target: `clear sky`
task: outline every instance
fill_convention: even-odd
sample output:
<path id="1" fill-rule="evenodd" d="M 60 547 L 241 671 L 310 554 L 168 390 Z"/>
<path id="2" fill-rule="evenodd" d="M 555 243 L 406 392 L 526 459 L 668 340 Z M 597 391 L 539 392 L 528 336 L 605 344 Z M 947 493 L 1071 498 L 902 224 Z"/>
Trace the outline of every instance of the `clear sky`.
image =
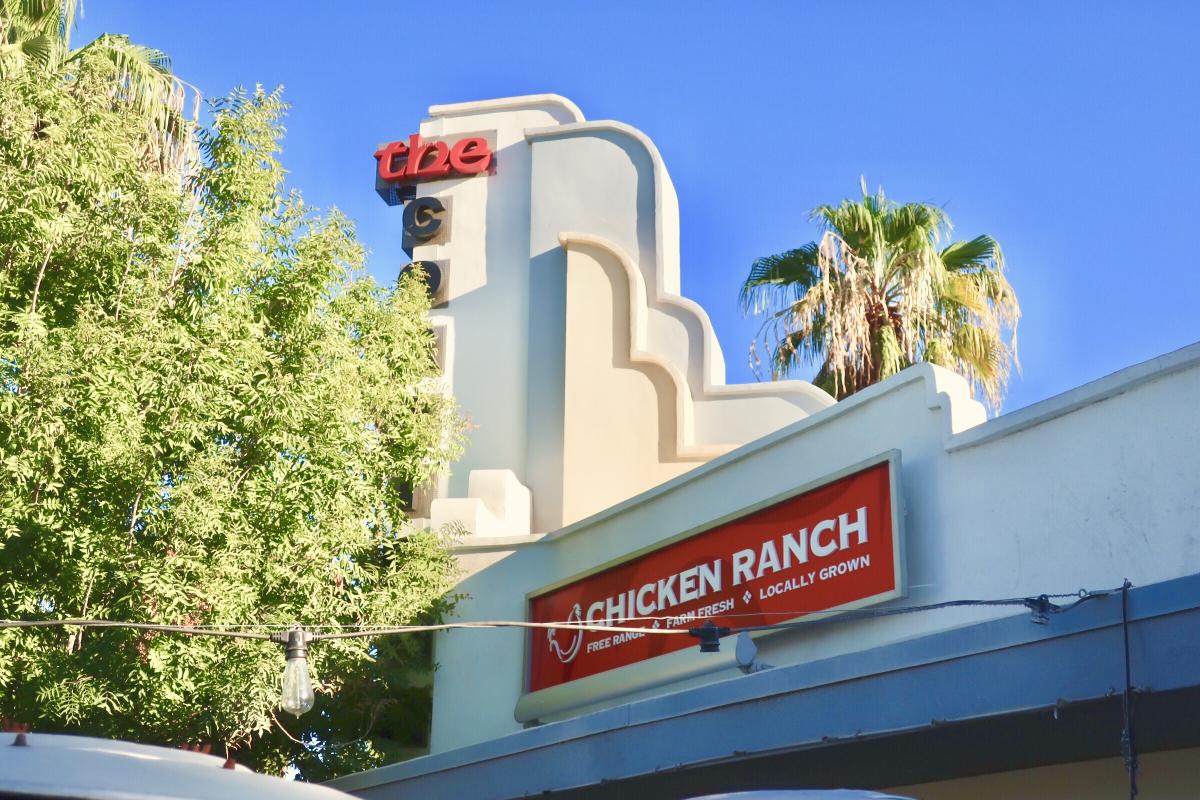
<path id="1" fill-rule="evenodd" d="M 589 119 L 619 119 L 645 131 L 658 145 L 678 191 L 682 224 L 682 288 L 709 311 L 725 352 L 730 382 L 751 380 L 745 353 L 758 325 L 736 312 L 736 293 L 752 259 L 815 239 L 808 209 L 857 194 L 860 174 L 898 200 L 944 204 L 963 239 L 986 231 L 1001 241 L 1024 313 L 1019 329 L 1023 375 L 1014 377 L 1004 409 L 1012 410 L 1200 339 L 1197 186 L 1200 175 L 1200 2 L 773 2 L 510 2 L 149 2 L 145 0 L 87 0 L 76 43 L 107 30 L 167 51 L 178 74 L 212 97 L 239 85 L 283 85 L 292 107 L 283 157 L 290 181 L 315 206 L 337 206 L 357 221 L 373 275 L 389 283 L 406 260 L 400 248 L 400 209 L 386 207 L 372 190 L 375 145 L 413 133 L 431 104 L 554 91 L 575 100 Z"/>

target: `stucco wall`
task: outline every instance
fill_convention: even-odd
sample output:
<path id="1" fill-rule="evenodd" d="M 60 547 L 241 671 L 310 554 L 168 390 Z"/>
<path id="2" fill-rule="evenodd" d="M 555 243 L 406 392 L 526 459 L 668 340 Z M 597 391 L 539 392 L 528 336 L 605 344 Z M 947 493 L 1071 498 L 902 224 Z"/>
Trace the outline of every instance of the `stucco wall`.
<path id="1" fill-rule="evenodd" d="M 708 459 L 702 456 L 688 459 L 677 454 L 680 396 L 687 390 L 676 386 L 669 371 L 656 362 L 634 361 L 628 321 L 629 287 L 622 269 L 587 252 L 571 252 L 568 265 L 567 310 L 574 324 L 566 331 L 564 398 L 564 463 L 589 464 L 590 468 L 563 471 L 563 517 L 578 520 L 634 495 L 646 487 L 658 485 Z"/>
<path id="2" fill-rule="evenodd" d="M 496 150 L 496 174 L 424 184 L 418 190 L 442 198 L 450 214 L 448 235 L 414 249 L 414 258 L 443 263 L 448 303 L 436 312 L 451 390 L 472 422 L 469 448 L 449 479 L 431 491 L 441 499 L 466 497 L 472 471 L 508 471 L 533 492 L 530 535 L 471 536 L 459 550 L 464 573 L 461 619 L 522 619 L 528 592 L 725 517 L 889 450 L 900 450 L 910 604 L 973 597 L 999 597 L 1117 586 L 1125 576 L 1140 585 L 1200 571 L 1198 469 L 1200 465 L 1200 347 L 1189 348 L 991 422 L 959 377 L 923 364 L 840 403 L 803 381 L 751 386 L 725 386 L 723 358 L 704 310 L 679 295 L 678 207 L 663 161 L 647 137 L 621 122 L 589 122 L 565 99 L 547 95 L 435 107 L 420 132 L 429 139 L 485 135 Z M 432 747 L 437 752 L 518 730 L 513 711 L 522 690 L 526 638 L 515 630 L 453 632 L 437 639 Z M 768 663 L 791 664 L 871 647 L 1006 612 L 975 609 L 830 624 L 760 639 L 760 657 Z M 727 667 L 668 687 L 650 686 L 638 665 L 623 668 L 624 695 L 592 699 L 594 708 L 736 674 Z M 583 704 L 554 712 L 546 719 L 587 711 Z M 504 520 L 492 529 L 508 534 L 515 528 Z"/>
<path id="3" fill-rule="evenodd" d="M 472 469 L 510 468 L 522 482 L 527 482 L 526 469 L 529 328 L 531 315 L 539 313 L 545 304 L 536 284 L 532 285 L 529 259 L 531 151 L 525 137 L 525 130 L 578 122 L 584 117 L 573 103 L 554 94 L 432 106 L 429 118 L 420 125 L 420 134 L 427 139 L 452 141 L 470 136 L 487 137 L 495 154 L 495 174 L 418 184 L 418 195 L 439 197 L 448 210 L 449 234 L 413 249 L 413 259 L 436 261 L 443 265 L 446 305 L 435 312 L 444 324 L 452 328 L 456 345 L 448 371 L 454 376 L 450 388 L 472 426 L 470 444 L 451 474 L 447 493 L 454 497 L 465 497 Z"/>
<path id="4" fill-rule="evenodd" d="M 447 384 L 471 423 L 470 444 L 449 477 L 428 490 L 432 500 L 468 498 L 469 474 L 476 470 L 508 470 L 532 491 L 532 534 L 549 532 L 680 472 L 682 462 L 698 463 L 831 404 L 831 397 L 806 382 L 726 387 L 723 355 L 704 311 L 679 294 L 678 210 L 673 187 L 656 147 L 638 130 L 616 122 L 586 122 L 576 106 L 558 96 L 541 95 L 434 107 L 420 129 L 424 138 L 450 141 L 467 136 L 485 136 L 495 151 L 494 174 L 419 184 L 418 194 L 439 197 L 447 210 L 446 234 L 413 249 L 414 260 L 438 261 L 445 277 L 437 323 L 455 349 L 446 356 Z M 652 444 L 630 469 L 610 469 L 580 442 L 580 404 L 566 398 L 592 397 L 598 405 L 621 404 L 630 427 L 625 438 L 640 441 L 643 428 L 662 427 L 658 408 L 665 403 L 679 408 L 671 429 L 659 432 L 679 445 L 659 450 Z M 574 287 L 575 303 L 567 305 L 572 282 L 568 265 L 568 236 L 603 248 L 602 268 L 622 273 L 637 284 L 628 294 L 597 286 L 596 303 L 613 305 L 605 321 L 597 321 L 584 286 Z M 655 383 L 648 392 L 627 391 L 629 348 L 583 370 L 566 343 L 583 343 L 593 335 L 631 338 L 630 347 L 658 361 L 661 369 L 642 372 Z M 469 502 L 430 510 L 432 518 L 468 520 L 474 516 Z M 582 502 L 577 488 L 588 483 L 607 488 Z"/>
<path id="5" fill-rule="evenodd" d="M 459 609 L 463 618 L 522 616 L 525 593 L 717 519 L 890 449 L 900 450 L 910 592 L 905 603 L 929 603 L 958 598 L 1003 597 L 1118 586 L 1125 577 L 1140 585 L 1200 572 L 1200 551 L 1195 524 L 1200 517 L 1200 417 L 1200 344 L 986 423 L 961 378 L 929 365 L 919 365 L 828 409 L 712 461 L 639 496 L 535 542 L 509 546 L 497 562 L 465 579 L 462 588 L 473 596 Z M 519 728 L 513 717 L 523 669 L 523 637 L 510 632 L 482 641 L 457 634 L 439 639 L 436 658 L 443 665 L 477 663 L 485 646 L 489 668 L 453 679 L 442 673 L 435 682 L 433 750 L 443 750 L 499 736 Z M 860 650 L 1011 611 L 972 608 L 823 625 L 760 639 L 761 660 L 779 665 Z M 626 667 L 630 694 L 602 701 L 600 707 L 682 686 L 640 688 L 637 666 Z M 727 668 L 689 681 L 688 685 L 737 675 Z"/>

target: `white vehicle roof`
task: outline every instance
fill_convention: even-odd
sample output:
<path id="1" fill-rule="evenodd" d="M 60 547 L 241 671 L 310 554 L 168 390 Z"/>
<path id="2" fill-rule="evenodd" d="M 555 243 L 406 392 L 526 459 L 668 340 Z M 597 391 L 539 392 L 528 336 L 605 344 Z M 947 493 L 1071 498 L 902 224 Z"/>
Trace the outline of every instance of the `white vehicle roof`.
<path id="1" fill-rule="evenodd" d="M 67 798 L 85 800 L 229 800 L 256 798 L 263 800 L 346 800 L 351 796 L 329 788 L 256 773 L 244 767 L 224 769 L 224 758 L 182 750 L 80 736 L 0 733 L 0 792 L 51 798 Z M 25 736 L 25 746 L 12 746 L 18 736 Z"/>

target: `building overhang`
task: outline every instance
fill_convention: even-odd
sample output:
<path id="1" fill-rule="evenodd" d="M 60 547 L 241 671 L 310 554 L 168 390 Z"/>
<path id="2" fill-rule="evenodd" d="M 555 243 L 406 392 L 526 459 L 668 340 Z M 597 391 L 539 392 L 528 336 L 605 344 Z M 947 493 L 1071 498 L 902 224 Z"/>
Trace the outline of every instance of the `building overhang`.
<path id="1" fill-rule="evenodd" d="M 734 789 L 847 786 L 877 788 L 1116 755 L 1120 753 L 1125 668 L 1121 594 L 1091 600 L 1038 626 L 1025 614 L 979 623 L 824 660 L 776 668 L 540 726 L 478 744 L 338 779 L 329 785 L 367 798 L 432 797 L 504 798 L 548 794 L 567 798 L 684 797 Z M 1129 628 L 1138 748 L 1147 751 L 1200 745 L 1200 635 L 1200 574 L 1132 589 L 1129 594 Z"/>

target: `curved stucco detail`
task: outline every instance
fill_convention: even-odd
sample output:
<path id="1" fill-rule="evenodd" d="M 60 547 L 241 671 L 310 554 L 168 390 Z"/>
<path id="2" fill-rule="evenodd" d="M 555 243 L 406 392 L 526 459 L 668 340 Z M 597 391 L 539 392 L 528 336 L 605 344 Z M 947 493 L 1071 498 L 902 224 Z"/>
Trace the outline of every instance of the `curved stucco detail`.
<path id="1" fill-rule="evenodd" d="M 673 413 L 661 416 L 664 454 L 668 460 L 705 461 L 733 448 L 733 443 L 698 444 L 695 435 L 695 402 L 684 375 L 676 365 L 648 348 L 648 323 L 649 309 L 646 286 L 641 274 L 628 255 L 615 245 L 597 236 L 568 232 L 560 235 L 560 241 L 567 252 L 568 288 L 568 320 L 570 320 L 572 293 L 571 281 L 586 264 L 579 256 L 586 255 L 592 262 L 608 272 L 607 277 L 623 282 L 625 287 L 611 286 L 614 302 L 614 325 L 627 335 L 629 364 L 643 372 L 661 374 L 672 396 L 662 399 L 662 405 L 673 409 Z M 589 284 L 585 289 L 577 289 L 585 302 L 595 303 L 597 284 Z M 595 338 L 600 332 L 590 328 L 587 335 Z"/>
<path id="2" fill-rule="evenodd" d="M 562 232 L 558 239 L 566 254 L 563 488 L 564 523 L 592 514 L 806 415 L 771 386 L 746 387 L 736 392 L 696 392 L 687 380 L 682 365 L 653 348 L 649 296 L 644 276 L 628 252 L 604 237 L 578 232 Z M 818 395 L 812 401 L 813 412 L 833 404 Z"/>
<path id="3" fill-rule="evenodd" d="M 563 123 L 583 122 L 585 118 L 578 106 L 567 98 L 557 94 L 547 93 L 449 104 L 432 105 L 427 109 L 430 117 L 448 117 L 487 114 L 502 111 L 529 110 L 545 110 L 550 112 Z"/>
<path id="4" fill-rule="evenodd" d="M 452 324 L 454 348 L 446 355 L 446 375 L 471 427 L 468 448 L 450 476 L 431 489 L 428 500 L 469 497 L 471 473 L 506 469 L 533 493 L 532 531 L 549 532 L 597 510 L 596 497 L 609 504 L 651 487 L 730 449 L 829 406 L 833 398 L 805 381 L 726 386 L 724 360 L 711 322 L 701 306 L 679 294 L 679 212 L 675 191 L 657 148 L 641 131 L 616 121 L 586 122 L 577 106 L 559 95 L 541 94 L 430 107 L 419 133 L 429 141 L 480 135 L 490 142 L 496 157 L 492 174 L 418 184 L 417 194 L 441 198 L 447 211 L 442 234 L 413 248 L 412 258 L 438 262 L 444 275 L 437 315 Z M 571 400 L 568 373 L 585 377 L 568 357 L 568 341 L 581 346 L 592 336 L 629 338 L 616 367 L 611 354 L 605 368 L 611 397 L 593 392 Z M 563 233 L 575 238 L 598 268 L 622 275 L 620 291 L 597 282 L 613 312 L 600 320 L 578 296 L 571 314 L 565 305 L 572 274 Z M 608 428 L 625 438 L 644 471 L 623 469 L 614 452 L 611 469 L 600 470 L 593 448 L 605 449 L 614 437 L 589 437 L 574 422 L 588 417 L 579 410 L 604 396 L 596 412 L 608 415 L 622 407 L 626 416 L 612 416 Z M 584 481 L 612 484 L 586 503 L 569 500 L 569 486 Z"/>
<path id="5" fill-rule="evenodd" d="M 675 364 L 646 348 L 646 288 L 629 257 L 594 236 L 563 240 L 566 253 L 565 315 L 561 483 L 563 521 L 578 520 L 679 475 L 733 448 L 731 444 L 705 445 L 695 443 L 694 402 L 685 379 Z"/>
<path id="6" fill-rule="evenodd" d="M 596 258 L 609 259 L 619 267 L 629 286 L 629 308 L 620 324 L 629 326 L 630 362 L 638 364 L 653 365 L 670 376 L 678 410 L 673 452 L 677 457 L 707 459 L 778 427 L 772 419 L 762 420 L 761 414 L 749 414 L 747 425 L 758 429 L 748 436 L 727 418 L 747 411 L 750 405 L 764 405 L 761 401 L 780 400 L 787 405 L 788 423 L 804 414 L 795 414 L 795 408 L 810 414 L 832 405 L 832 398 L 808 382 L 792 381 L 752 385 L 703 384 L 699 392 L 687 381 L 685 367 L 653 349 L 649 294 L 643 274 L 628 253 L 614 243 L 599 236 L 577 232 L 563 232 L 558 237 L 567 254 L 569 271 L 572 251 L 589 252 Z M 690 316 L 691 327 L 712 330 L 707 317 L 698 305 L 679 303 L 677 309 Z M 709 338 L 691 339 L 692 347 L 707 348 Z"/>
<path id="7" fill-rule="evenodd" d="M 648 296 L 652 310 L 677 322 L 687 330 L 688 343 L 681 367 L 696 393 L 756 396 L 796 396 L 795 405 L 808 414 L 830 404 L 833 398 L 807 381 L 781 381 L 766 385 L 729 385 L 725 383 L 725 362 L 715 331 L 707 314 L 699 304 L 680 294 L 679 233 L 678 203 L 673 185 L 657 147 L 643 132 L 627 124 L 609 120 L 601 120 L 527 130 L 526 137 L 533 144 L 572 137 L 622 139 L 644 154 L 644 163 L 632 162 L 639 179 L 653 186 L 653 205 L 646 226 L 653 241 L 652 247 L 640 246 L 639 269 L 649 289 Z M 656 336 L 655 319 L 647 322 L 651 348 L 669 353 L 672 348 L 663 335 Z M 570 230 L 587 230 L 581 226 Z"/>

